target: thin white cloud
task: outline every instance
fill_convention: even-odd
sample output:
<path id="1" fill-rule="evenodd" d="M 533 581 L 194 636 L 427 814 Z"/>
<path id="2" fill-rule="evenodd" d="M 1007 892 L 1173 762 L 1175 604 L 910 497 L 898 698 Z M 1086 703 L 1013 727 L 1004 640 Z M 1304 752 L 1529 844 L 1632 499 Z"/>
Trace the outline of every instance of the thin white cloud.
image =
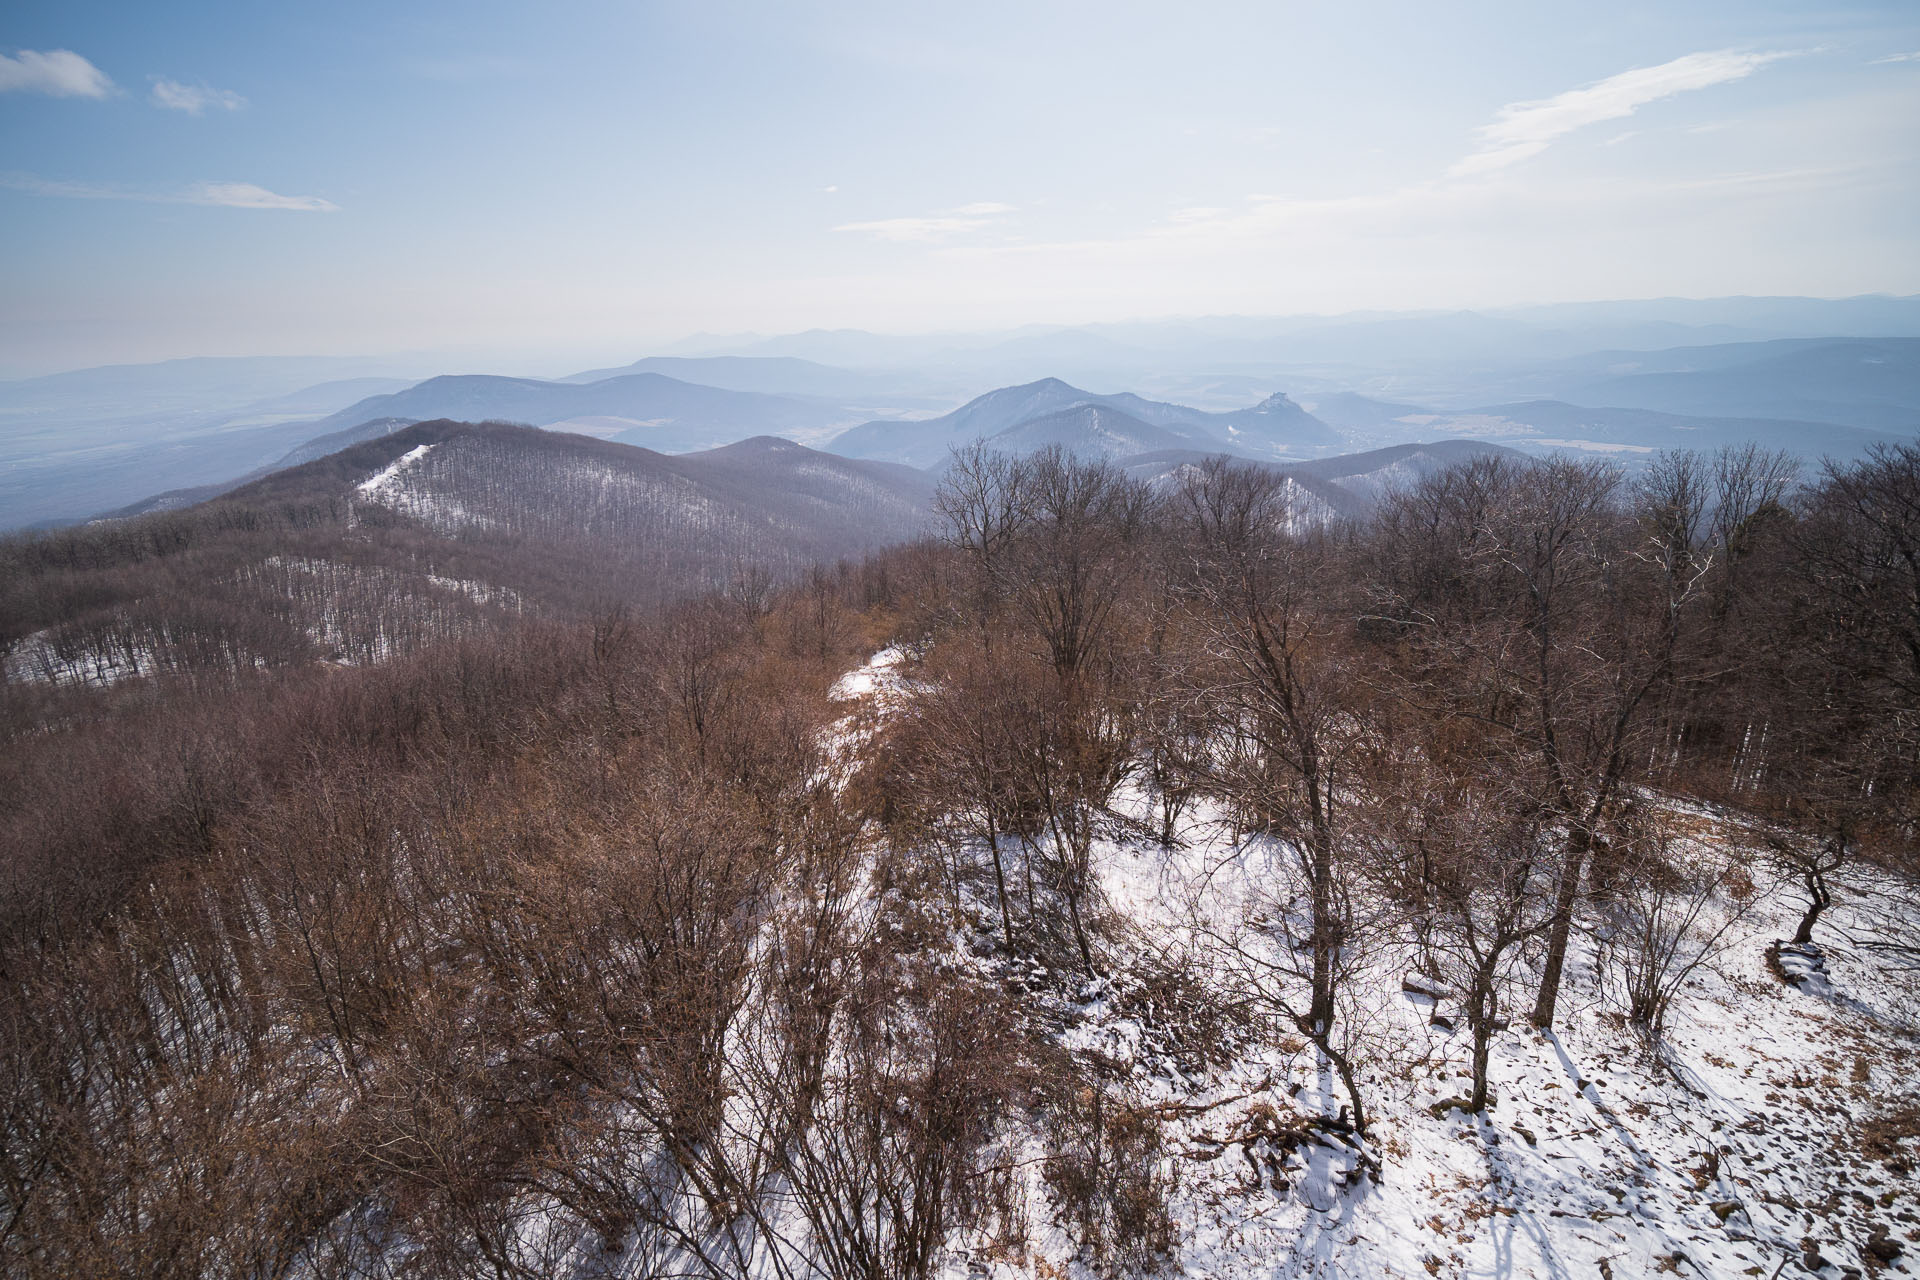
<path id="1" fill-rule="evenodd" d="M 314 196 L 286 196 L 251 183 L 225 182 L 202 182 L 178 191 L 146 191 L 44 179 L 30 173 L 0 173 L 0 186 L 41 196 L 284 211 L 335 212 L 339 207 L 326 199 Z"/>
<path id="2" fill-rule="evenodd" d="M 27 92 L 59 97 L 104 98 L 114 91 L 114 85 L 110 78 L 82 56 L 69 50 L 59 49 L 48 51 L 19 50 L 13 58 L 0 53 L 0 92 Z"/>
<path id="3" fill-rule="evenodd" d="M 931 217 L 907 217 L 840 224 L 834 227 L 834 231 L 870 234 L 880 239 L 896 242 L 932 242 L 984 226 L 984 220 L 975 218 Z"/>
<path id="4" fill-rule="evenodd" d="M 929 215 L 846 223 L 833 228 L 894 242 L 938 244 L 945 254 L 1129 253 L 1156 245 L 1164 247 L 1259 243 L 1296 232 L 1304 222 L 1331 234 L 1358 220 L 1395 225 L 1408 210 L 1427 210 L 1484 184 L 1469 181 L 1510 167 L 1541 152 L 1560 137 L 1593 124 L 1632 116 L 1641 106 L 1686 92 L 1741 79 L 1791 53 L 1717 51 L 1691 54 L 1657 66 L 1628 71 L 1545 100 L 1515 103 L 1501 108 L 1493 122 L 1478 130 L 1481 149 L 1453 164 L 1442 177 L 1407 185 L 1388 193 L 1312 199 L 1253 195 L 1242 208 L 1194 207 L 1175 209 L 1162 223 L 1128 235 L 1069 243 L 944 244 L 986 227 L 1015 207 L 995 202 L 977 202 Z M 1629 129 L 1606 139 L 1614 147 L 1640 135 Z M 1717 122 L 1694 127 L 1699 133 L 1725 127 Z"/>
<path id="5" fill-rule="evenodd" d="M 209 107 L 231 111 L 246 107 L 246 99 L 234 91 L 217 89 L 201 84 L 189 84 L 164 78 L 155 78 L 152 89 L 151 99 L 154 105 L 199 116 Z"/>
<path id="6" fill-rule="evenodd" d="M 1719 197 L 1746 200 L 1759 196 L 1835 191 L 1861 179 L 1868 169 L 1856 163 L 1812 168 L 1764 170 L 1628 181 L 1613 177 L 1563 188 L 1533 189 L 1476 182 L 1435 180 L 1376 194 L 1306 198 L 1251 194 L 1240 209 L 1179 209 L 1165 221 L 1135 233 L 1087 240 L 941 246 L 934 256 L 982 266 L 1003 262 L 1100 264 L 1102 270 L 1120 273 L 1176 266 L 1204 270 L 1201 264 L 1255 262 L 1279 246 L 1307 243 L 1340 247 L 1342 251 L 1375 252 L 1381 243 L 1434 239 L 1467 232 L 1479 234 L 1494 220 L 1525 210 L 1523 221 L 1543 225 L 1596 210 L 1691 206 L 1695 201 Z"/>
<path id="7" fill-rule="evenodd" d="M 1641 106 L 1686 92 L 1740 79 L 1788 54 L 1716 51 L 1691 54 L 1653 67 L 1628 71 L 1548 99 L 1510 104 L 1501 108 L 1494 121 L 1478 130 L 1480 149 L 1451 166 L 1449 177 L 1473 176 L 1499 170 L 1537 155 L 1558 138 L 1592 124 L 1630 116 Z"/>
<path id="8" fill-rule="evenodd" d="M 1878 65 L 1909 62 L 1920 62 L 1920 51 L 1911 52 L 1891 55 L 1871 60 L 1868 65 Z"/>
<path id="9" fill-rule="evenodd" d="M 284 196 L 250 183 L 201 183 L 192 189 L 187 202 L 235 208 L 319 212 L 336 212 L 339 206 L 323 198 L 312 196 Z"/>
<path id="10" fill-rule="evenodd" d="M 1079 240 L 1021 241 L 979 234 L 980 223 L 956 208 L 925 217 L 844 226 L 891 240 L 927 242 L 929 267 L 972 289 L 991 279 L 1016 290 L 1039 280 L 1070 281 L 1090 297 L 1112 299 L 1132 288 L 1186 288 L 1193 279 L 1237 278 L 1246 262 L 1288 263 L 1305 268 L 1296 246 L 1322 245 L 1326 262 L 1370 262 L 1382 245 L 1484 244 L 1513 236 L 1537 245 L 1536 227 L 1582 220 L 1598 230 L 1656 209 L 1760 198 L 1787 200 L 1834 191 L 1862 179 L 1857 165 L 1706 174 L 1674 178 L 1564 180 L 1546 185 L 1524 182 L 1510 167 L 1579 127 L 1632 115 L 1640 106 L 1682 92 L 1742 78 L 1786 53 L 1698 55 L 1623 75 L 1542 102 L 1513 104 L 1481 133 L 1481 152 L 1431 178 L 1384 191 L 1332 196 L 1250 195 L 1236 207 L 1176 207 L 1152 226 Z M 1619 145 L 1638 135 L 1616 128 L 1603 134 Z"/>
<path id="11" fill-rule="evenodd" d="M 1005 214 L 1015 211 L 1016 206 L 997 202 L 975 202 L 932 216 L 895 218 L 842 224 L 834 227 L 835 231 L 868 234 L 884 240 L 900 243 L 941 241 L 986 227 Z"/>

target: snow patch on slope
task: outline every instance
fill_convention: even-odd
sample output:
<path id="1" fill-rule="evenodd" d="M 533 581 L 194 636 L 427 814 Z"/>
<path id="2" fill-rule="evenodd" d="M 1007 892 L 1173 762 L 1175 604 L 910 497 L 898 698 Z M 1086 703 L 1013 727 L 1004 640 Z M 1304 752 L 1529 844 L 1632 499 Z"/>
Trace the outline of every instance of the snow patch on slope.
<path id="1" fill-rule="evenodd" d="M 393 461 L 357 486 L 357 491 L 361 496 L 376 501 L 387 500 L 401 496 L 402 489 L 396 482 L 403 473 L 424 458 L 434 448 L 433 444 L 423 444 L 412 449 Z"/>

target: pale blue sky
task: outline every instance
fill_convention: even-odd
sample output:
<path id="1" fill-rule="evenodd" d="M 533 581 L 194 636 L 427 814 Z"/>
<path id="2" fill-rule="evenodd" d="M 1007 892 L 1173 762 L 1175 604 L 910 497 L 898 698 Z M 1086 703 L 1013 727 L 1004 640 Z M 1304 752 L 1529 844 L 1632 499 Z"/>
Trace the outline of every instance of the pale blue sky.
<path id="1" fill-rule="evenodd" d="M 151 4 L 15 1 L 0 19 L 0 373 L 187 355 L 462 350 L 627 357 L 686 333 L 838 327 L 925 331 L 1216 313 L 1277 314 L 1674 295 L 1920 293 L 1920 8 L 1909 3 L 1297 4 L 954 3 Z"/>

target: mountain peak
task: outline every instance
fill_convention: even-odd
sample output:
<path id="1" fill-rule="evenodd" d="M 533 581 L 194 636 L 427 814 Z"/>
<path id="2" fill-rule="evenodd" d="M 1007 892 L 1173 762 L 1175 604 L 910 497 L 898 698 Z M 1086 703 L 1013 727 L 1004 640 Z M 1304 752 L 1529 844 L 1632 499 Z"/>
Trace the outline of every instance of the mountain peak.
<path id="1" fill-rule="evenodd" d="M 730 452 L 738 454 L 761 454 L 811 452 L 801 445 L 791 440 L 769 435 L 757 435 L 721 446 L 708 452 L 717 453 Z"/>
<path id="2" fill-rule="evenodd" d="M 1090 394 L 1056 377 L 1046 377 L 1029 383 L 1002 389 L 1010 393 L 1045 393 L 1064 392 L 1076 395 L 1085 395 Z"/>

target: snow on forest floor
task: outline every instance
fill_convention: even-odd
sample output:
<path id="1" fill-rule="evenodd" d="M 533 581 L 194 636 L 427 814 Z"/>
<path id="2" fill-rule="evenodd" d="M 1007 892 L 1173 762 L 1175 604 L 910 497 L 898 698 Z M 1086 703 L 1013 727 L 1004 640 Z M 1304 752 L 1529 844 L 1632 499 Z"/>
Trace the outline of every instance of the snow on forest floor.
<path id="1" fill-rule="evenodd" d="M 1434 999 L 1400 991 L 1394 967 L 1380 966 L 1357 1004 L 1371 1011 L 1373 1139 L 1384 1160 L 1382 1183 L 1330 1186 L 1329 1171 L 1352 1167 L 1321 1148 L 1284 1194 L 1262 1185 L 1246 1159 L 1181 1160 L 1175 1213 L 1183 1241 L 1176 1271 L 1194 1275 L 1337 1276 L 1631 1277 L 1664 1274 L 1736 1277 L 1805 1271 L 1807 1240 L 1838 1275 L 1883 1270 L 1866 1246 L 1876 1224 L 1886 1227 L 1908 1254 L 1920 1253 L 1920 1181 L 1865 1152 L 1861 1126 L 1919 1100 L 1920 1039 L 1897 1011 L 1911 997 L 1914 977 L 1879 967 L 1864 956 L 1828 947 L 1835 998 L 1808 994 L 1781 981 L 1766 964 L 1767 944 L 1790 935 L 1800 908 L 1781 894 L 1751 915 L 1711 970 L 1702 970 L 1669 1015 L 1664 1069 L 1603 993 L 1592 941 L 1581 936 L 1566 979 L 1557 1034 L 1538 1034 L 1520 1017 L 1494 1041 L 1490 1078 L 1497 1102 L 1483 1117 L 1430 1107 L 1468 1092 L 1468 1032 L 1433 1025 Z M 1111 847 L 1105 861 L 1112 901 L 1144 935 L 1166 938 L 1192 926 L 1164 908 L 1185 900 L 1196 869 L 1215 878 L 1250 867 L 1244 856 L 1217 868 L 1227 837 L 1215 830 L 1170 857 L 1158 849 Z M 1293 1106 L 1329 1110 L 1335 1095 L 1305 1055 L 1252 1054 L 1189 1095 L 1161 1073 L 1165 1101 L 1201 1102 L 1241 1094 L 1271 1074 L 1303 1085 Z M 1285 1088 L 1174 1125 L 1176 1150 L 1210 1130 L 1219 1135 L 1261 1102 L 1287 1110 Z M 1837 903 L 1825 923 L 1844 928 L 1846 907 Z M 1152 1079 L 1159 1064 L 1140 1062 L 1138 1071 Z M 1912 1275 L 1910 1256 L 1890 1269 Z"/>
<path id="2" fill-rule="evenodd" d="M 830 689 L 829 697 L 839 703 L 873 698 L 875 711 L 885 712 L 888 700 L 906 687 L 899 669 L 910 656 L 904 647 L 894 646 L 880 651 L 866 664 L 843 675 Z"/>
<path id="3" fill-rule="evenodd" d="M 842 783 L 858 768 L 862 750 L 877 732 L 909 685 L 901 670 L 911 658 L 908 650 L 897 645 L 880 651 L 865 664 L 842 675 L 828 691 L 828 697 L 844 714 L 827 736 L 825 744 L 833 771 Z"/>
<path id="4" fill-rule="evenodd" d="M 1549 1277 L 1913 1275 L 1920 1266 L 1920 1181 L 1913 1172 L 1920 1121 L 1920 976 L 1836 945 L 1854 908 L 1843 894 L 1820 922 L 1833 994 L 1786 985 L 1765 958 L 1770 941 L 1789 937 L 1802 907 L 1792 891 L 1771 891 L 1745 916 L 1714 963 L 1698 972 L 1670 1011 L 1662 1064 L 1607 997 L 1594 939 L 1577 932 L 1554 1034 L 1539 1034 L 1520 1016 L 1494 1039 L 1490 1076 L 1496 1104 L 1480 1117 L 1434 1105 L 1467 1092 L 1468 1034 L 1433 1022 L 1435 999 L 1400 990 L 1410 956 L 1390 953 L 1365 973 L 1351 1015 L 1366 1026 L 1360 1067 L 1382 1179 L 1361 1177 L 1356 1153 L 1334 1142 L 1297 1145 L 1258 1137 L 1337 1110 L 1342 1095 L 1296 1036 L 1242 1045 L 1228 1065 L 1195 1068 L 1111 994 L 1128 983 L 1130 962 L 1175 959 L 1205 969 L 1208 942 L 1244 915 L 1280 848 L 1261 838 L 1236 841 L 1225 825 L 1200 812 L 1186 819 L 1178 845 L 1106 843 L 1097 862 L 1117 933 L 1109 973 L 1054 1001 L 1061 1045 L 1116 1061 L 1135 1105 L 1159 1115 L 1177 1246 L 1145 1274 L 1236 1277 Z M 1025 1249 L 953 1249 L 948 1276 L 1075 1278 L 1095 1275 L 1051 1207 L 1035 1158 L 1026 1196 L 1030 1221 Z M 861 741 L 902 683 L 907 655 L 892 648 L 835 686 Z M 1699 841 L 1738 842 L 1738 828 L 1698 806 L 1682 805 Z"/>
<path id="5" fill-rule="evenodd" d="M 411 449 L 386 465 L 355 487 L 362 497 L 377 501 L 390 501 L 403 496 L 404 490 L 397 482 L 402 473 L 415 465 L 432 450 L 434 444 L 423 444 Z"/>

